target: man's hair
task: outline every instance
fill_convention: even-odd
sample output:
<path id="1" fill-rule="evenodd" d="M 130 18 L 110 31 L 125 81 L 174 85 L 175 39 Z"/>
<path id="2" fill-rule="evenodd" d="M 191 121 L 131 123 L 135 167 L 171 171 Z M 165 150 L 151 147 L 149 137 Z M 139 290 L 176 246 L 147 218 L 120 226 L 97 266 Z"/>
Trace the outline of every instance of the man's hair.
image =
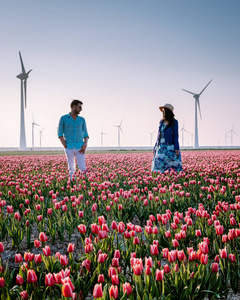
<path id="1" fill-rule="evenodd" d="M 82 106 L 83 102 L 82 101 L 76 99 L 72 100 L 72 101 L 70 105 L 70 106 L 72 109 L 74 105 L 77 106 L 79 104 L 81 104 Z"/>

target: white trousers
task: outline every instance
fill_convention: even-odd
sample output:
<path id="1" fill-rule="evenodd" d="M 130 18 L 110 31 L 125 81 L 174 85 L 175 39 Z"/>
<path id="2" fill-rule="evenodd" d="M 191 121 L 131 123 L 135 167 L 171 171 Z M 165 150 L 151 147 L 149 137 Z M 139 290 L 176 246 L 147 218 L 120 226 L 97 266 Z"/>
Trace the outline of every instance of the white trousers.
<path id="1" fill-rule="evenodd" d="M 68 167 L 71 181 L 72 179 L 72 177 L 75 172 L 76 168 L 76 165 L 75 158 L 76 156 L 78 167 L 81 171 L 85 171 L 86 170 L 85 161 L 85 154 L 81 154 L 79 153 L 80 149 L 76 149 L 75 146 L 73 149 L 65 148 L 65 152 L 67 159 L 68 163 Z"/>

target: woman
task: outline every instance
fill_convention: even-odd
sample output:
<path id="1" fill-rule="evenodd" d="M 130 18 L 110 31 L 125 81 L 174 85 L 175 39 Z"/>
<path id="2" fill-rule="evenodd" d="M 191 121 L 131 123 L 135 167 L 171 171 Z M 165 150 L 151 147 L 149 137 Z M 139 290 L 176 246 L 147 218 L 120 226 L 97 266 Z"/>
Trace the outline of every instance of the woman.
<path id="1" fill-rule="evenodd" d="M 173 169 L 176 171 L 181 171 L 182 169 L 181 155 L 179 150 L 178 133 L 178 121 L 174 117 L 173 111 L 174 107 L 170 104 L 166 104 L 158 108 L 163 112 L 163 117 L 160 122 L 157 141 L 153 149 L 154 153 L 151 170 L 158 172 L 158 171 L 162 173 L 168 170 Z"/>

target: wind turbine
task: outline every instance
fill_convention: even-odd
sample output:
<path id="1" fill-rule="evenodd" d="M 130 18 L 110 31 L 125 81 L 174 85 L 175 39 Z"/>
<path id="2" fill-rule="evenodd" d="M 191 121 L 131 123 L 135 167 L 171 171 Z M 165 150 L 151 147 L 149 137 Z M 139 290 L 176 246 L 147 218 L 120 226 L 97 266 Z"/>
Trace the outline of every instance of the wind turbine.
<path id="1" fill-rule="evenodd" d="M 231 133 L 231 146 L 233 146 L 233 132 L 236 136 L 237 134 L 233 129 L 234 125 L 233 125 L 231 130 L 228 132 L 227 131 L 227 135 L 229 133 Z"/>
<path id="2" fill-rule="evenodd" d="M 182 146 L 184 146 L 184 131 L 189 134 L 191 134 L 184 128 L 184 124 L 183 122 L 183 126 L 180 130 L 181 133 L 182 131 Z"/>
<path id="3" fill-rule="evenodd" d="M 41 126 L 39 124 L 35 123 L 34 118 L 33 116 L 32 129 L 32 149 L 34 146 L 34 128 L 35 124 L 37 126 Z"/>
<path id="4" fill-rule="evenodd" d="M 120 147 L 120 131 L 123 133 L 121 126 L 121 125 L 123 121 L 123 118 L 119 125 L 115 125 L 115 127 L 118 127 L 118 147 Z"/>
<path id="5" fill-rule="evenodd" d="M 40 131 L 39 129 L 40 137 L 40 146 L 41 148 L 42 135 L 42 133 L 45 127 L 43 127 Z"/>
<path id="6" fill-rule="evenodd" d="M 101 147 L 103 147 L 103 135 L 106 135 L 106 132 L 105 134 L 101 128 Z"/>
<path id="7" fill-rule="evenodd" d="M 24 110 L 26 109 L 27 97 L 26 98 L 27 92 L 27 80 L 29 76 L 28 76 L 32 69 L 26 73 L 22 59 L 20 51 L 19 52 L 20 60 L 22 69 L 22 73 L 16 76 L 21 80 L 21 103 L 20 122 L 20 150 L 26 150 L 26 142 L 25 125 Z M 25 109 L 24 107 L 25 105 Z"/>
<path id="8" fill-rule="evenodd" d="M 195 99 L 195 146 L 193 147 L 198 148 L 199 144 L 198 139 L 198 130 L 197 113 L 197 106 L 199 110 L 200 118 L 202 119 L 201 115 L 200 104 L 199 99 L 201 95 L 203 92 L 211 82 L 212 80 L 209 81 L 209 82 L 199 94 L 194 93 L 187 90 L 183 89 L 182 90 L 191 94 L 192 94 Z"/>
<path id="9" fill-rule="evenodd" d="M 151 145 L 152 147 L 152 138 L 153 134 L 155 131 L 155 130 L 152 132 L 147 132 L 149 133 L 151 137 L 150 136 Z"/>

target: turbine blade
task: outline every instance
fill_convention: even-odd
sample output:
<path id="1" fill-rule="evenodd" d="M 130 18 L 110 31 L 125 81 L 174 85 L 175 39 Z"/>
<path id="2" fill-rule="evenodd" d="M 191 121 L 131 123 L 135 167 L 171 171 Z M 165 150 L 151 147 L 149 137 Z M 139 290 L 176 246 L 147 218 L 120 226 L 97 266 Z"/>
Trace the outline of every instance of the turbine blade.
<path id="1" fill-rule="evenodd" d="M 209 82 L 200 93 L 199 95 L 199 97 L 211 82 L 212 80 L 212 78 Z"/>
<path id="2" fill-rule="evenodd" d="M 119 127 L 121 132 L 124 134 L 124 133 L 121 127 Z"/>
<path id="3" fill-rule="evenodd" d="M 124 117 L 123 118 L 120 124 L 120 127 L 123 121 Z"/>
<path id="4" fill-rule="evenodd" d="M 31 70 L 27 72 L 27 76 L 32 70 L 31 68 Z"/>
<path id="5" fill-rule="evenodd" d="M 195 93 L 189 91 L 184 89 L 181 89 L 184 91 L 189 93 L 193 95 L 195 95 Z"/>
<path id="6" fill-rule="evenodd" d="M 26 100 L 27 90 L 27 81 L 25 78 L 24 83 L 24 92 L 25 106 L 25 110 L 26 108 L 26 104 L 27 104 Z"/>
<path id="7" fill-rule="evenodd" d="M 199 108 L 200 117 L 202 120 L 201 113 L 200 104 L 199 99 L 195 100 L 197 101 L 198 108 Z"/>
<path id="8" fill-rule="evenodd" d="M 238 136 L 238 135 L 233 129 L 232 131 L 233 133 Z"/>
<path id="9" fill-rule="evenodd" d="M 22 73 L 26 74 L 24 73 L 26 73 L 23 62 L 20 50 L 19 53 L 22 69 Z"/>

